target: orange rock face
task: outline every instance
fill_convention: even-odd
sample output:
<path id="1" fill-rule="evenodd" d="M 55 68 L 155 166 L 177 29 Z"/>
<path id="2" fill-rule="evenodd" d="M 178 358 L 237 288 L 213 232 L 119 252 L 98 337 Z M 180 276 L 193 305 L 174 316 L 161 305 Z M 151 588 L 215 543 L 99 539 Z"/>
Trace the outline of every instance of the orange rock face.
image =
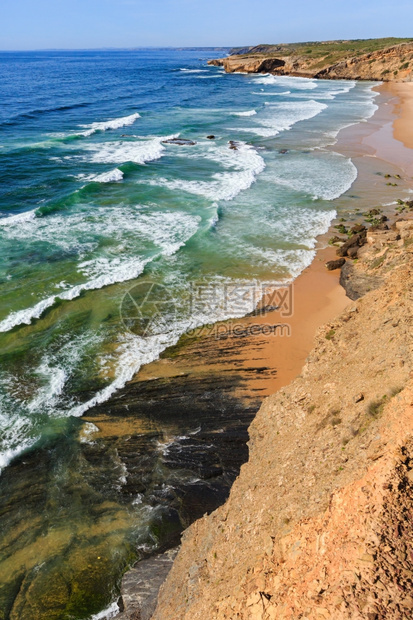
<path id="1" fill-rule="evenodd" d="M 361 56 L 351 56 L 332 65 L 328 55 L 323 58 L 312 59 L 300 54 L 276 57 L 264 53 L 240 56 L 236 55 L 221 59 L 208 61 L 210 65 L 223 66 L 228 73 L 238 72 L 255 73 L 272 73 L 276 75 L 287 75 L 329 79 L 348 79 L 382 81 L 412 81 L 413 44 L 406 44 L 397 45 Z"/>

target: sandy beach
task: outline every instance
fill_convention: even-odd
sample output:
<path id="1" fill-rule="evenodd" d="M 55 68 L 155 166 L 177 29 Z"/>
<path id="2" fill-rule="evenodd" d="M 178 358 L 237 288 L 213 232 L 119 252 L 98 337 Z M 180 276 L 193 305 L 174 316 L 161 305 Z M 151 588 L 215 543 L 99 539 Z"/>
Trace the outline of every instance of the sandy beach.
<path id="1" fill-rule="evenodd" d="M 151 378 L 165 376 L 172 378 L 186 372 L 191 372 L 201 376 L 208 372 L 244 373 L 243 380 L 236 390 L 237 397 L 249 398 L 258 394 L 261 398 L 273 393 L 293 380 L 299 373 L 312 346 L 317 329 L 341 312 L 350 302 L 339 282 L 340 270 L 328 272 L 324 264 L 335 257 L 335 248 L 327 245 L 329 238 L 336 234 L 338 219 L 333 221 L 330 230 L 318 240 L 317 253 L 311 265 L 302 272 L 292 284 L 293 311 L 291 316 L 283 316 L 281 312 L 268 312 L 263 315 L 250 316 L 232 321 L 243 334 L 242 338 L 217 324 L 214 333 L 229 333 L 228 337 L 217 339 L 212 335 L 200 335 L 194 350 L 193 343 L 188 347 L 183 338 L 178 348 L 181 354 L 170 359 L 167 351 L 162 359 L 143 367 L 134 380 L 145 381 Z M 360 202 L 361 210 L 373 207 L 380 202 L 385 204 L 394 202 L 402 192 L 409 191 L 409 180 L 405 178 L 397 181 L 397 188 L 388 186 L 384 177 L 385 173 L 402 175 L 412 167 L 411 151 L 408 145 L 413 146 L 413 132 L 410 120 L 413 106 L 413 84 L 386 83 L 376 87 L 380 94 L 376 101 L 378 109 L 371 119 L 340 131 L 337 142 L 332 149 L 352 158 L 358 168 L 358 177 L 351 190 L 353 203 L 349 209 L 345 197 L 338 202 L 338 216 L 343 217 L 350 223 L 363 222 L 363 218 L 353 207 Z M 288 326 L 269 335 L 263 335 L 258 326 L 254 331 L 254 326 L 275 325 Z M 236 351 L 236 355 L 222 355 L 224 351 Z M 205 356 L 201 355 L 204 347 Z"/>
<path id="2" fill-rule="evenodd" d="M 392 83 L 388 84 L 389 91 L 399 98 L 399 102 L 396 105 L 395 113 L 397 117 L 394 122 L 394 138 L 403 143 L 403 145 L 409 148 L 413 148 L 413 124 L 412 120 L 413 116 L 413 83 Z"/>

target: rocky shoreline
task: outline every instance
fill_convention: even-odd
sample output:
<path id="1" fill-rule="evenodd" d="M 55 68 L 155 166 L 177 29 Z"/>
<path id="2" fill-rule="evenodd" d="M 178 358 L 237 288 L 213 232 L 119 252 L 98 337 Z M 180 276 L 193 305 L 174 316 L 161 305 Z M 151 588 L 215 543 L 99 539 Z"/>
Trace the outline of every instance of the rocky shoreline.
<path id="1" fill-rule="evenodd" d="M 360 214 L 357 223 L 354 222 L 354 213 L 347 221 L 343 217 L 330 230 L 338 232 L 329 239 L 329 245 L 336 248 L 336 253 L 340 264 L 334 267 L 340 269 L 340 283 L 344 288 L 349 300 L 356 300 L 384 285 L 385 278 L 380 267 L 382 263 L 381 256 L 397 248 L 397 263 L 389 261 L 392 268 L 410 261 L 412 256 L 411 241 L 413 234 L 413 203 L 399 201 L 398 205 L 384 209 L 375 208 Z M 155 610 L 159 588 L 166 578 L 172 566 L 169 553 L 163 556 L 158 556 L 158 562 L 151 558 L 142 561 L 134 568 L 126 573 L 122 581 L 120 605 L 122 612 L 117 618 L 121 620 L 131 620 L 136 617 L 149 620 Z M 193 610 L 186 616 L 181 608 L 174 611 L 168 598 L 175 587 L 181 588 L 185 578 L 174 568 L 170 585 L 168 580 L 161 595 L 158 611 L 153 617 L 160 620 L 198 617 Z M 205 517 L 184 533 L 183 555 L 189 557 L 188 562 L 193 560 L 192 553 L 199 543 L 197 534 L 196 543 L 189 533 L 198 528 L 198 524 L 206 520 L 206 528 L 209 520 Z M 335 342 L 335 329 L 320 328 L 327 333 L 322 337 Z M 214 617 L 231 618 L 236 616 L 219 615 L 216 608 L 207 610 Z M 261 438 L 268 433 L 274 435 L 274 431 L 268 427 L 261 433 Z M 260 615 L 249 616 L 246 612 L 239 618 L 264 618 Z M 196 603 L 196 609 L 202 608 L 203 593 Z M 331 269 L 334 261 L 327 261 L 326 268 Z M 253 487 L 260 486 L 258 474 Z M 209 517 L 215 522 L 217 511 Z M 230 545 L 230 537 L 225 537 L 226 544 Z M 229 555 L 237 553 L 228 549 Z M 179 566 L 181 553 L 176 561 Z M 261 410 L 266 408 L 267 398 Z M 137 579 L 136 571 L 142 576 Z M 272 441 L 276 442 L 278 438 L 274 436 Z M 359 402 L 366 400 L 364 395 Z M 208 541 L 213 541 L 208 534 Z M 254 518 L 251 513 L 248 519 Z M 257 423 L 254 419 L 252 427 Z M 251 484 L 250 479 L 245 485 Z M 332 415 L 329 411 L 327 418 Z"/>
<path id="2" fill-rule="evenodd" d="M 372 620 L 408 618 L 412 613 L 413 557 L 410 511 L 413 499 L 413 342 L 412 338 L 413 308 L 413 220 L 409 204 L 404 202 L 386 222 L 372 223 L 354 258 L 347 258 L 341 279 L 354 300 L 339 317 L 319 329 L 315 345 L 300 376 L 280 392 L 266 399 L 250 428 L 250 457 L 233 486 L 227 503 L 212 514 L 197 521 L 184 534 L 182 546 L 160 594 L 154 620 L 193 620 L 204 618 L 274 619 L 367 618 Z"/>
<path id="3" fill-rule="evenodd" d="M 356 56 L 351 48 L 346 55 L 340 54 L 338 61 L 330 51 L 312 56 L 313 47 L 320 48 L 321 43 L 295 46 L 259 46 L 252 48 L 244 54 L 234 54 L 225 58 L 209 60 L 208 64 L 214 66 L 222 66 L 227 73 L 268 73 L 281 76 L 291 76 L 322 79 L 347 79 L 356 80 L 409 82 L 413 80 L 413 43 L 403 43 L 386 47 Z"/>

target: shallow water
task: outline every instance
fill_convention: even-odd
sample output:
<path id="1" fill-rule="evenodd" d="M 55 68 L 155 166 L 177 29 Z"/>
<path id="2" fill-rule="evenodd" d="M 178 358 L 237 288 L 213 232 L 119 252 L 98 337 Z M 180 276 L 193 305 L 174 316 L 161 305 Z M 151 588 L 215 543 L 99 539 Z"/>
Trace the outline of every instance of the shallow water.
<path id="1" fill-rule="evenodd" d="M 46 582 L 52 556 L 58 564 L 59 549 L 79 548 L 97 558 L 99 545 L 114 551 L 104 557 L 118 575 L 149 535 L 146 504 L 140 505 L 137 488 L 122 505 L 118 489 L 126 485 L 124 463 L 114 447 L 105 470 L 100 460 L 85 461 L 88 428 L 79 417 L 117 393 L 143 364 L 151 361 L 189 329 L 219 319 L 244 315 L 256 306 L 261 283 L 277 283 L 296 277 L 313 259 L 316 236 L 325 231 L 358 175 L 352 159 L 333 151 L 339 129 L 370 117 L 375 111 L 373 84 L 246 75 L 225 75 L 220 68 L 206 66 L 205 52 L 152 50 L 133 52 L 0 53 L 0 159 L 1 165 L 0 218 L 0 461 L 2 490 L 21 502 L 25 479 L 24 460 L 18 464 L 19 489 L 7 476 L 8 466 L 17 455 L 27 455 L 42 472 L 40 488 L 49 498 L 37 497 L 30 509 L 17 512 L 16 522 L 8 521 L 7 536 L 18 537 L 18 528 L 28 528 L 30 510 L 48 542 L 31 540 L 32 560 L 16 550 L 3 563 L 4 575 L 21 564 L 31 571 L 46 563 Z M 107 600 L 107 594 L 83 608 L 84 602 L 53 617 L 83 617 Z M 163 140 L 177 136 L 197 142 L 193 145 L 164 144 Z M 71 553 L 72 568 L 77 580 L 85 565 Z M 107 474 L 111 492 L 92 481 Z M 46 531 L 41 502 L 51 506 Z M 13 600 L 17 576 L 5 598 Z M 48 480 L 61 491 L 48 491 Z M 102 506 L 103 523 L 94 510 Z M 179 436 L 181 421 L 173 430 Z"/>

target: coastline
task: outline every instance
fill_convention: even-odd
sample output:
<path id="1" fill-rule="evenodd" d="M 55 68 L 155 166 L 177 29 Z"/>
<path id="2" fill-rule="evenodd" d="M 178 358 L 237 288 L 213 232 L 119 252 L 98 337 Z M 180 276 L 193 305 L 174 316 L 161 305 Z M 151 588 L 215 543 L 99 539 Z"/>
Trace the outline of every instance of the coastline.
<path id="1" fill-rule="evenodd" d="M 276 369 L 276 373 L 267 373 L 264 377 L 254 373 L 242 387 L 238 386 L 236 393 L 242 399 L 255 390 L 262 397 L 273 394 L 288 384 L 299 375 L 313 346 L 316 333 L 320 326 L 331 321 L 351 303 L 340 283 L 340 270 L 326 271 L 325 262 L 335 258 L 335 247 L 328 246 L 328 239 L 336 233 L 335 226 L 338 220 L 331 222 L 329 231 L 318 239 L 316 254 L 311 264 L 293 282 L 294 300 L 294 314 L 285 321 L 291 327 L 291 336 L 259 338 L 255 336 L 244 338 L 237 363 L 240 367 L 251 368 L 258 358 L 263 367 Z M 377 160 L 381 161 L 383 172 L 387 169 L 397 174 L 400 163 L 400 157 L 395 163 L 382 158 L 388 151 L 389 138 L 387 134 L 384 142 L 382 130 L 390 121 L 395 124 L 399 108 L 395 108 L 395 94 L 387 84 L 378 87 L 381 97 L 379 108 L 375 115 L 365 123 L 361 123 L 342 130 L 338 136 L 337 143 L 331 148 L 338 152 L 360 158 L 363 163 L 356 183 L 357 188 L 356 192 L 365 193 L 366 205 L 374 206 L 369 197 L 369 188 L 373 174 L 371 166 L 377 169 Z M 278 312 L 271 311 L 263 315 L 248 316 L 236 322 L 247 327 L 281 318 Z M 155 362 L 142 369 L 142 378 L 157 377 L 164 372 L 161 368 L 167 366 L 170 373 L 170 363 L 164 359 L 159 362 Z M 338 212 L 338 216 L 347 215 L 346 219 L 350 224 L 360 220 L 360 214 L 351 209 L 346 214 L 345 199 L 343 206 Z M 383 178 L 379 178 L 378 192 L 386 193 Z M 124 581 L 131 588 L 130 577 L 128 572 Z M 405 157 L 402 163 L 408 168 L 409 162 Z M 374 138 L 378 133 L 381 138 L 374 143 Z M 225 371 L 225 365 L 220 364 L 220 369 Z M 123 613 L 119 618 L 128 618 Z M 168 562 L 166 572 L 171 568 Z M 156 592 L 152 592 L 151 597 L 156 596 Z M 403 99 L 399 105 L 403 108 Z M 392 146 L 397 150 L 397 144 Z"/>
<path id="2" fill-rule="evenodd" d="M 329 586 L 324 587 L 321 581 L 325 564 L 321 555 L 318 565 L 312 567 L 310 557 L 314 549 L 319 547 L 320 536 L 324 540 L 324 530 L 329 522 L 327 517 L 323 517 L 323 511 L 330 501 L 330 513 L 335 505 L 326 492 L 311 497 L 311 508 L 302 507 L 303 488 L 295 483 L 294 495 L 288 500 L 291 490 L 281 475 L 278 488 L 270 484 L 276 478 L 276 473 L 285 472 L 285 478 L 291 478 L 288 470 L 281 469 L 287 465 L 295 471 L 294 476 L 300 480 L 300 475 L 308 477 L 305 463 L 299 455 L 307 453 L 303 446 L 306 441 L 309 445 L 308 455 L 315 451 L 311 446 L 312 436 L 309 441 L 302 432 L 296 442 L 294 437 L 304 422 L 311 430 L 315 421 L 307 421 L 308 415 L 300 409 L 312 403 L 313 391 L 318 393 L 318 404 L 341 398 L 347 402 L 349 395 L 343 391 L 345 383 L 331 363 L 334 358 L 338 367 L 340 362 L 340 348 L 352 360 L 351 364 L 362 363 L 357 373 L 350 374 L 353 378 L 352 392 L 357 392 L 358 380 L 368 376 L 373 388 L 378 389 L 377 379 L 373 382 L 372 376 L 376 376 L 374 367 L 363 370 L 363 355 L 357 360 L 353 351 L 347 351 L 346 345 L 354 335 L 346 325 L 352 313 L 338 317 L 335 311 L 329 319 L 330 324 L 324 327 L 324 332 L 331 326 L 333 334 L 339 329 L 348 333 L 347 339 L 340 338 L 332 345 L 327 344 L 320 330 L 317 340 L 317 349 L 310 354 L 313 372 L 320 372 L 321 385 L 316 387 L 317 379 L 313 376 L 312 381 L 303 379 L 301 375 L 287 389 L 265 401 L 251 427 L 250 456 L 248 464 L 244 467 L 231 492 L 229 501 L 212 515 L 197 522 L 185 533 L 183 546 L 162 589 L 157 609 L 153 617 L 157 620 L 169 620 L 204 617 L 211 613 L 218 618 L 231 617 L 260 618 L 297 617 L 297 612 L 304 612 L 305 617 L 344 618 L 346 606 L 350 606 L 354 613 L 359 612 L 359 600 L 341 599 L 333 609 Z M 408 124 L 412 114 L 413 85 L 386 84 L 379 87 L 381 103 L 376 115 L 367 123 L 343 130 L 334 149 L 347 153 L 352 152 L 365 159 L 367 170 L 376 169 L 379 161 L 384 162 L 392 176 L 399 167 L 410 174 L 413 138 Z M 358 468 L 368 467 L 382 456 L 383 448 L 377 458 L 377 439 L 375 445 L 373 434 L 380 432 L 371 428 L 365 441 L 354 440 L 352 457 L 345 457 L 336 449 L 337 461 L 342 464 L 334 473 L 340 480 L 351 481 L 358 473 Z M 303 300 L 306 299 L 304 283 L 317 282 L 317 268 L 325 261 L 325 249 L 318 251 L 313 263 L 295 281 L 296 293 L 302 288 Z M 342 499 L 336 499 L 337 505 L 343 504 L 343 511 L 339 514 L 337 528 L 346 519 L 345 512 L 353 510 L 352 495 L 353 491 L 351 486 Z M 395 476 L 386 459 L 378 461 L 379 465 L 373 467 L 373 478 L 378 475 L 381 482 L 386 480 L 384 473 Z M 315 458 L 313 477 L 310 486 L 304 491 L 311 494 L 317 470 L 321 463 L 333 457 L 329 444 L 322 442 L 324 455 L 318 465 Z M 330 307 L 337 303 L 339 312 L 350 303 L 350 299 L 340 308 L 341 299 L 334 284 L 336 276 L 334 271 L 327 288 L 334 301 Z M 381 303 L 379 315 L 375 316 L 374 302 L 382 302 L 380 296 L 369 296 L 373 312 L 370 319 L 377 318 L 380 324 L 390 302 Z M 339 534 L 334 531 L 336 542 L 327 550 L 334 558 L 336 544 L 347 550 L 348 544 L 346 536 L 343 541 L 339 540 Z M 364 331 L 357 331 L 357 337 L 369 346 L 370 331 L 369 324 L 364 321 Z M 398 365 L 403 369 L 403 381 L 407 380 L 411 362 L 403 351 L 405 359 Z M 385 454 L 391 454 L 390 462 L 394 463 L 394 446 L 400 444 L 400 436 L 393 442 L 387 438 L 389 448 Z M 379 266 L 388 252 L 396 252 L 403 262 L 403 250 L 391 250 L 385 249 L 378 253 Z M 363 309 L 365 316 L 369 314 L 368 304 L 353 306 L 354 317 Z M 349 564 L 347 573 L 352 571 L 352 555 L 349 549 L 348 556 L 340 561 Z M 283 508 L 279 508 L 273 497 L 274 491 L 287 498 L 279 501 Z M 322 355 L 326 349 L 331 351 L 329 365 L 322 361 Z M 278 434 L 287 435 L 289 440 L 274 437 L 274 423 L 279 430 Z M 395 183 L 395 199 L 402 190 L 401 183 Z M 366 180 L 360 177 L 355 184 L 362 190 Z M 407 403 L 410 396 L 408 392 L 400 404 L 398 411 Z M 320 513 L 320 517 L 314 526 L 308 519 Z M 350 538 L 360 538 L 360 533 L 350 529 Z M 369 447 L 367 465 L 363 459 L 365 447 Z M 389 348 L 393 338 L 386 340 L 387 336 L 380 336 Z M 369 472 L 359 485 L 369 484 Z M 411 430 L 410 419 L 403 421 L 407 430 Z M 288 445 L 288 441 L 297 443 L 296 452 Z M 380 178 L 381 190 L 386 193 L 384 179 Z M 272 440 L 277 447 L 281 454 L 273 453 Z M 316 527 L 317 541 L 311 535 L 312 527 Z M 312 371 L 306 363 L 304 377 Z M 362 403 L 365 397 L 361 395 L 353 401 Z M 331 383 L 326 383 L 324 392 L 320 392 L 323 388 L 323 381 L 330 379 Z M 304 562 L 305 557 L 305 566 L 294 567 L 298 561 Z M 171 596 L 174 591 L 183 593 L 175 598 Z M 287 412 L 281 415 L 285 399 Z M 375 495 L 376 502 L 382 502 L 383 497 Z M 317 598 L 318 589 L 313 584 L 320 584 L 321 590 Z M 326 405 L 326 420 L 331 416 Z M 407 242 L 402 240 L 398 245 L 402 248 Z M 404 286 L 399 275 L 398 287 Z M 344 472 L 342 478 L 339 471 L 348 469 L 349 473 Z M 386 418 L 394 423 L 390 412 Z M 301 555 L 299 549 L 301 544 L 305 549 Z M 372 199 L 370 206 L 375 207 L 376 201 Z M 328 603 L 322 600 L 325 591 Z M 403 605 L 409 605 L 405 601 L 400 594 Z M 340 564 L 339 577 L 344 568 Z M 190 566 L 192 572 L 188 578 L 188 570 Z M 411 190 L 411 180 L 406 184 Z M 308 602 L 306 610 L 303 598 Z M 392 435 L 383 430 L 383 435 Z M 343 421 L 337 417 L 338 425 Z M 217 532 L 214 536 L 206 532 Z M 314 409 L 312 404 L 307 413 Z M 301 580 L 305 580 L 304 585 L 299 584 Z M 394 327 L 400 323 L 393 321 Z M 371 582 L 367 576 L 367 586 Z M 391 230 L 388 234 L 391 243 Z M 320 320 L 318 327 L 325 322 Z M 399 583 L 398 589 L 404 591 Z M 294 486 L 293 479 L 288 481 Z M 324 238 L 319 243 L 326 243 Z M 300 516 L 307 520 L 300 521 Z M 282 568 L 285 561 L 287 568 Z M 345 447 L 350 440 L 346 439 Z M 317 434 L 315 428 L 311 432 Z M 368 557 L 376 558 L 375 554 Z M 337 390 L 338 383 L 341 389 Z"/>
<path id="3" fill-rule="evenodd" d="M 139 565 L 144 580 L 151 579 L 150 562 L 179 543 L 181 533 L 194 521 L 224 504 L 241 467 L 248 459 L 248 429 L 265 397 L 278 392 L 300 374 L 313 343 L 318 326 L 336 315 L 348 302 L 339 283 L 339 271 L 328 272 L 323 264 L 335 256 L 335 248 L 327 245 L 329 237 L 336 232 L 332 221 L 330 231 L 318 238 L 315 258 L 292 284 L 294 312 L 266 308 L 273 305 L 271 290 L 263 302 L 266 312 L 259 309 L 242 318 L 214 324 L 212 334 L 200 329 L 190 337 L 183 336 L 177 345 L 165 351 L 159 360 L 146 366 L 121 390 L 105 403 L 90 410 L 81 418 L 68 418 L 62 433 L 49 433 L 39 447 L 16 458 L 4 472 L 2 509 L 7 560 L 2 568 L 3 583 L 17 583 L 22 570 L 19 538 L 15 537 L 14 525 L 18 519 L 26 529 L 30 557 L 34 567 L 47 563 L 57 547 L 66 566 L 60 569 L 62 579 L 74 585 L 63 598 L 77 591 L 75 603 L 81 610 L 86 603 L 96 613 L 116 597 L 120 576 L 136 559 L 145 558 Z M 360 158 L 360 174 L 353 188 L 336 201 L 338 216 L 350 224 L 360 219 L 357 204 L 367 208 L 378 200 L 387 204 L 405 191 L 404 182 L 396 189 L 387 187 L 384 173 L 398 174 L 399 168 L 374 156 L 375 149 L 361 140 L 361 133 L 374 137 L 375 122 L 366 122 L 341 131 L 333 150 Z M 47 590 L 50 609 L 60 602 L 59 581 L 46 577 L 59 571 L 52 567 L 53 573 L 30 573 L 25 584 L 31 583 L 27 597 L 35 618 L 45 617 L 43 592 Z M 63 480 L 66 502 L 63 506 L 53 493 L 60 493 L 61 471 L 69 472 Z M 26 598 L 26 590 L 19 589 L 15 609 L 20 610 Z M 44 523 L 48 543 L 35 529 Z M 38 506 L 48 506 L 43 518 L 38 518 Z M 50 472 L 57 472 L 57 484 L 50 485 Z M 274 334 L 264 331 L 268 325 L 278 327 Z M 58 527 L 51 527 L 56 511 Z"/>

